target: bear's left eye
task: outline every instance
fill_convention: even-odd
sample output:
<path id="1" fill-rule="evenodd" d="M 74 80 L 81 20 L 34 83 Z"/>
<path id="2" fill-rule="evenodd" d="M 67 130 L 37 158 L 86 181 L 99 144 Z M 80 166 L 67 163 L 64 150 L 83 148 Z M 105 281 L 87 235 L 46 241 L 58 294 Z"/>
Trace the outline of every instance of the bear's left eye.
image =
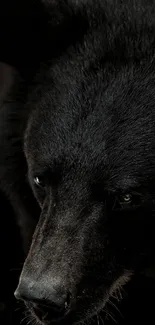
<path id="1" fill-rule="evenodd" d="M 42 179 L 41 178 L 41 177 L 36 176 L 33 180 L 36 186 L 42 188 L 46 187 L 45 186 L 45 185 Z"/>

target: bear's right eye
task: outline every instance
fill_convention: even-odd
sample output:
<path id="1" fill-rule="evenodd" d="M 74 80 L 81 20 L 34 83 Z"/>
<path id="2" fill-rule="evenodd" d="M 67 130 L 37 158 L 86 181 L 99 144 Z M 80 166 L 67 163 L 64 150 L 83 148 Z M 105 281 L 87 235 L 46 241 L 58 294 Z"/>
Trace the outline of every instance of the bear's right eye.
<path id="1" fill-rule="evenodd" d="M 128 204 L 132 202 L 132 195 L 129 193 L 125 194 L 120 197 L 120 202 L 123 203 Z"/>

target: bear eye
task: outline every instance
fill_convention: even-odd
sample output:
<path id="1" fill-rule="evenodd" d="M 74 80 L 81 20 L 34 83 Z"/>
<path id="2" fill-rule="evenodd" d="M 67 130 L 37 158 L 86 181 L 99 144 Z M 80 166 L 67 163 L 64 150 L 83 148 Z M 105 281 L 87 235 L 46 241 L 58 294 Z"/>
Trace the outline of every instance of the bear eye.
<path id="1" fill-rule="evenodd" d="M 140 207 L 143 200 L 141 193 L 139 193 L 135 191 L 131 192 L 133 193 L 122 193 L 117 195 L 111 196 L 110 204 L 112 207 L 113 212 L 115 210 L 119 211 L 121 208 L 121 210 L 126 209 L 134 209 Z"/>
<path id="2" fill-rule="evenodd" d="M 132 199 L 132 195 L 128 193 L 124 195 L 121 197 L 121 202 L 124 203 L 131 203 Z"/>
<path id="3" fill-rule="evenodd" d="M 44 182 L 43 181 L 40 177 L 36 176 L 34 179 L 34 182 L 37 187 L 39 187 L 44 188 L 45 186 Z"/>

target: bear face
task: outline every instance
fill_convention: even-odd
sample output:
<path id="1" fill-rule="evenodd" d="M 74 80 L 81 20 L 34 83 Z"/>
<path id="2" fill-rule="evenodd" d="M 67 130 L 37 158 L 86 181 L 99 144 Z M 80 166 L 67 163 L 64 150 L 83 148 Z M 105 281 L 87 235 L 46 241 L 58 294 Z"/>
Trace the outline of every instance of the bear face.
<path id="1" fill-rule="evenodd" d="M 134 54 L 135 44 L 132 44 L 130 55 L 126 52 L 122 61 L 113 59 L 113 53 L 111 49 L 111 58 L 105 62 L 105 53 L 102 47 L 104 38 L 99 25 L 97 29 L 91 30 L 76 47 L 70 47 L 66 52 L 41 74 L 39 81 L 39 99 L 33 104 L 33 96 L 29 103 L 32 109 L 25 132 L 24 143 L 24 148 L 28 166 L 29 181 L 41 209 L 41 215 L 34 234 L 31 247 L 23 268 L 16 294 L 17 298 L 24 299 L 27 306 L 35 317 L 43 324 L 50 324 L 56 322 L 72 324 L 85 320 L 100 312 L 105 306 L 111 296 L 115 296 L 124 284 L 129 281 L 136 270 L 142 269 L 144 260 L 153 253 L 154 205 L 154 180 L 155 176 L 154 165 L 155 154 L 154 141 L 155 118 L 154 107 L 155 100 L 153 62 L 146 55 L 146 60 L 137 62 L 137 58 Z M 121 36 L 116 47 L 115 59 L 123 46 Z"/>
<path id="2" fill-rule="evenodd" d="M 62 78 L 53 88 L 53 74 L 51 70 L 51 92 L 48 92 L 48 98 L 41 98 L 37 104 L 30 118 L 25 135 L 25 152 L 29 169 L 29 180 L 42 211 L 41 216 L 34 235 L 31 248 L 24 266 L 19 287 L 26 299 L 44 301 L 45 297 L 52 304 L 52 293 L 55 289 L 59 295 L 61 291 L 69 294 L 69 301 L 71 312 L 67 314 L 67 322 L 80 320 L 79 314 L 86 318 L 102 308 L 111 295 L 115 294 L 119 288 L 129 280 L 136 268 L 141 266 L 144 257 L 150 250 L 150 243 L 154 240 L 149 228 L 154 229 L 154 173 L 153 169 L 154 141 L 154 119 L 153 104 L 155 99 L 152 90 L 152 80 L 144 75 L 142 70 L 135 68 L 134 72 L 124 69 L 106 89 L 102 91 L 103 78 L 98 75 L 92 74 L 92 79 L 80 81 L 85 84 L 86 91 L 77 101 L 77 90 L 73 83 L 75 75 L 73 70 L 73 75 L 69 83 L 64 86 Z M 59 102 L 56 95 L 57 90 L 63 89 Z M 147 96 L 145 90 L 147 84 Z M 52 317 L 48 312 L 48 317 Z"/>

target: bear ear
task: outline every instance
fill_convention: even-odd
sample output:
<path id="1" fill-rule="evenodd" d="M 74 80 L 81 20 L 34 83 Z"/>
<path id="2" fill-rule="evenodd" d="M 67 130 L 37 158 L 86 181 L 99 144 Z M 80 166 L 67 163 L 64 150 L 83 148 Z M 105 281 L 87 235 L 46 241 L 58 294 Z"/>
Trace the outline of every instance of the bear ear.
<path id="1" fill-rule="evenodd" d="M 67 47 L 70 43 L 75 42 L 77 38 L 83 29 L 82 16 L 80 20 L 73 4 L 73 0 L 71 0 L 71 4 L 68 4 L 70 0 L 13 0 L 1 0 L 0 5 L 0 61 L 5 62 L 13 66 L 17 69 L 35 68 L 41 61 L 49 60 L 56 56 Z"/>

